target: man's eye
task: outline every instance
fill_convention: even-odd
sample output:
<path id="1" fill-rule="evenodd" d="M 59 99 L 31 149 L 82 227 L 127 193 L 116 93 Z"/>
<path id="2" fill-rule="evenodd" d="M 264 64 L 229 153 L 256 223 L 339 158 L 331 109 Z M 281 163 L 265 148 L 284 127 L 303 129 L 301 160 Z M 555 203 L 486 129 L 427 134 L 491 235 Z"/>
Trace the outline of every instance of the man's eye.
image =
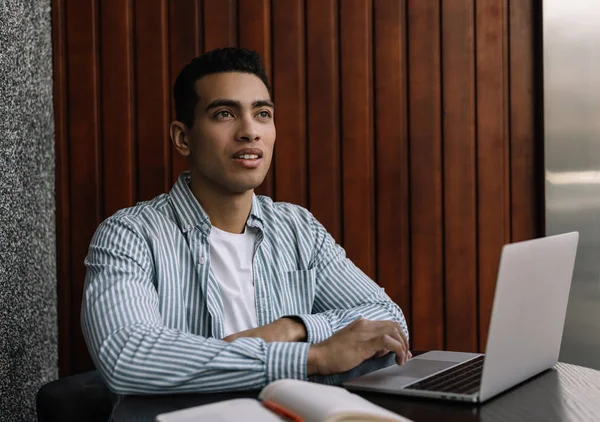
<path id="1" fill-rule="evenodd" d="M 258 113 L 259 117 L 264 118 L 262 119 L 267 119 L 271 117 L 271 113 L 268 111 L 262 111 Z"/>
<path id="2" fill-rule="evenodd" d="M 226 119 L 232 117 L 232 114 L 228 111 L 226 109 L 215 114 L 215 117 L 221 119 Z"/>

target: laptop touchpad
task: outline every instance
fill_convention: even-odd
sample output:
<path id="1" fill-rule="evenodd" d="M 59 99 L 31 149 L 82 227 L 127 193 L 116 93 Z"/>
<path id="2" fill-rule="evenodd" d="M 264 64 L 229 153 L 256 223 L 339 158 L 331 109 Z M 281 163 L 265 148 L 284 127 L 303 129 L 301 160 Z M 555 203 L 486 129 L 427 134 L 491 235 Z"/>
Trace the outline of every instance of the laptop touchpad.
<path id="1" fill-rule="evenodd" d="M 456 365 L 456 362 L 452 362 L 424 359 L 416 359 L 412 358 L 402 366 L 394 366 L 379 370 L 361 377 L 355 379 L 345 384 L 349 386 L 373 387 L 382 391 L 389 390 L 397 390 L 419 379 L 450 367 Z"/>
<path id="2" fill-rule="evenodd" d="M 437 372 L 451 367 L 452 366 L 456 365 L 456 362 L 420 359 L 411 359 L 401 366 L 395 367 L 396 370 L 394 374 L 399 376 L 417 378 L 423 378 Z"/>

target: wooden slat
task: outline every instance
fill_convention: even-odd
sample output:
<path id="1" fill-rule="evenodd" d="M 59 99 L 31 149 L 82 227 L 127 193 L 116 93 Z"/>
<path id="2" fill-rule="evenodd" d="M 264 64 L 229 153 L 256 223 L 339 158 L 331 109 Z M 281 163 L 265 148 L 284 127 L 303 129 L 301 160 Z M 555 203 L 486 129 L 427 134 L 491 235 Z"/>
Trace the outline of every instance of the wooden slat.
<path id="1" fill-rule="evenodd" d="M 203 14 L 204 42 L 204 51 L 208 51 L 213 49 L 237 45 L 237 0 L 221 0 L 217 1 L 205 0 L 203 3 L 204 7 Z"/>
<path id="2" fill-rule="evenodd" d="M 133 21 L 131 0 L 105 0 L 100 3 L 100 27 L 102 51 L 101 77 L 102 81 L 102 141 L 103 155 L 106 159 L 103 171 L 104 177 L 104 217 L 108 217 L 121 208 L 133 205 L 135 201 L 135 116 L 133 68 Z"/>
<path id="3" fill-rule="evenodd" d="M 444 275 L 443 254 L 442 174 L 440 58 L 440 19 L 439 0 L 409 0 L 408 5 L 409 39 L 409 113 L 411 196 L 411 232 L 412 308 L 413 348 L 426 350 L 444 347 L 444 326 L 443 279 Z"/>
<path id="4" fill-rule="evenodd" d="M 256 51 L 261 55 L 268 77 L 271 78 L 271 4 L 270 0 L 238 0 L 238 12 L 240 17 L 238 30 L 239 36 L 239 46 Z"/>
<path id="5" fill-rule="evenodd" d="M 504 138 L 503 142 L 504 150 L 504 187 L 503 191 L 504 207 L 504 215 L 508 217 L 504 226 L 504 243 L 509 243 L 512 239 L 511 192 L 511 172 L 510 135 L 511 131 L 510 126 L 510 117 L 511 113 L 510 106 L 510 74 L 509 39 L 510 24 L 509 15 L 509 0 L 503 0 L 502 5 L 503 18 L 502 21 L 503 26 L 502 41 L 502 60 L 503 66 L 497 70 L 502 73 L 502 77 L 504 90 L 503 113 L 503 122 Z"/>
<path id="6" fill-rule="evenodd" d="M 450 350 L 474 352 L 478 350 L 477 277 L 477 233 L 475 115 L 475 89 L 474 0 L 449 0 L 442 2 L 443 96 L 444 210 L 445 293 L 446 347 Z"/>
<path id="7" fill-rule="evenodd" d="M 202 9 L 201 0 L 177 0 L 169 2 L 169 19 L 170 55 L 169 60 L 170 76 L 169 93 L 171 100 L 170 121 L 175 120 L 175 106 L 173 98 L 173 86 L 176 78 L 185 65 L 189 63 L 193 58 L 199 55 L 203 44 L 202 36 L 199 26 L 202 21 Z M 171 180 L 171 185 L 176 181 L 181 172 L 188 169 L 188 165 L 187 160 L 176 151 L 169 141 L 171 152 L 171 165 L 172 169 Z"/>
<path id="8" fill-rule="evenodd" d="M 57 268 L 57 305 L 59 338 L 58 355 L 59 377 L 71 374 L 71 301 L 70 248 L 70 191 L 68 136 L 68 124 L 67 119 L 68 111 L 67 92 L 66 29 L 65 0 L 52 0 L 52 8 L 53 72 L 54 72 L 53 83 L 54 125 L 55 135 L 55 161 L 56 169 L 55 184 L 56 218 Z"/>
<path id="9" fill-rule="evenodd" d="M 340 152 L 339 69 L 338 8 L 336 0 L 307 0 L 306 9 L 307 89 L 308 175 L 310 210 L 332 235 L 338 243 L 342 243 L 341 216 Z"/>
<path id="10" fill-rule="evenodd" d="M 137 0 L 135 6 L 136 75 L 137 131 L 138 135 L 137 154 L 138 184 L 138 200 L 150 199 L 168 190 L 171 184 L 169 127 L 170 104 L 169 85 L 168 38 L 167 5 L 166 0 L 151 0 L 143 1 Z"/>
<path id="11" fill-rule="evenodd" d="M 271 0 L 238 0 L 238 13 L 241 18 L 238 22 L 239 46 L 256 51 L 260 54 L 271 84 L 272 86 L 271 59 Z M 274 192 L 274 161 L 272 164 L 263 183 L 254 191 L 261 195 L 273 196 Z"/>
<path id="12" fill-rule="evenodd" d="M 277 128 L 277 136 L 275 162 L 275 177 L 277 181 L 275 188 L 275 200 L 294 203 L 305 207 L 307 201 L 306 180 L 306 125 L 305 58 L 304 39 L 305 35 L 304 20 L 304 2 L 300 0 L 290 0 L 285 2 L 273 2 L 273 80 L 274 96 L 278 101 L 275 116 Z"/>
<path id="13" fill-rule="evenodd" d="M 372 71 L 372 3 L 368 0 L 340 1 L 341 91 L 342 106 L 341 110 L 342 122 L 342 130 L 341 143 L 342 147 L 343 213 L 344 246 L 350 259 L 371 278 L 376 279 L 375 252 L 374 171 L 373 166 L 374 157 Z"/>
<path id="14" fill-rule="evenodd" d="M 71 365 L 72 373 L 91 369 L 92 365 L 82 336 L 79 318 L 73 317 L 79 315 L 85 274 L 84 261 L 92 235 L 100 221 L 101 209 L 100 194 L 101 190 L 100 157 L 100 105 L 98 39 L 98 6 L 95 0 L 66 0 L 67 43 L 68 101 L 69 106 L 67 120 L 69 137 L 70 195 L 70 214 L 71 292 L 71 340 L 72 344 Z"/>
<path id="15" fill-rule="evenodd" d="M 510 227 L 510 216 L 506 211 L 508 186 L 506 184 L 506 164 L 508 159 L 505 105 L 507 97 L 505 51 L 505 29 L 506 6 L 503 0 L 478 0 L 476 10 L 476 52 L 477 128 L 478 208 L 478 236 L 480 339 L 480 350 L 485 348 L 500 255 L 503 244 L 509 240 L 507 233 Z"/>
<path id="16" fill-rule="evenodd" d="M 400 305 L 407 319 L 410 320 L 410 208 L 407 113 L 406 1 L 390 0 L 374 0 L 375 105 L 377 198 L 377 280 L 395 302 Z"/>
<path id="17" fill-rule="evenodd" d="M 543 170 L 543 158 L 537 148 L 539 139 L 536 135 L 536 109 L 542 105 L 536 102 L 537 91 L 535 81 L 535 54 L 536 48 L 534 34 L 534 0 L 510 0 L 509 48 L 510 52 L 510 158 L 511 172 L 511 212 L 512 242 L 534 238 L 542 234 L 539 214 L 541 197 L 538 191 L 538 176 Z"/>

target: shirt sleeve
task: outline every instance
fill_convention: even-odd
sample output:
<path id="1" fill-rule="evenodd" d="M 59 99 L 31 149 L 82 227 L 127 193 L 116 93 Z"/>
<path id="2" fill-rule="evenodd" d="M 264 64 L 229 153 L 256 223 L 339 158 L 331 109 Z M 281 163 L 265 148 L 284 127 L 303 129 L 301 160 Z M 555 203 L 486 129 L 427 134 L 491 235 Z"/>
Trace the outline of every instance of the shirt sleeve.
<path id="1" fill-rule="evenodd" d="M 184 392 L 214 392 L 261 388 L 271 381 L 284 378 L 307 379 L 306 366 L 310 343 L 267 342 L 259 338 L 241 338 L 231 342 L 197 335 L 167 327 L 163 323 L 159 306 L 159 299 L 153 273 L 153 261 L 148 244 L 135 227 L 134 221 L 112 217 L 100 226 L 93 237 L 85 263 L 87 268 L 81 315 L 82 329 L 91 357 L 112 391 L 118 394 L 154 394 Z"/>
<path id="2" fill-rule="evenodd" d="M 402 311 L 381 288 L 347 258 L 345 251 L 316 219 L 311 216 L 311 227 L 316 239 L 314 251 L 311 261 L 311 268 L 316 268 L 316 290 L 312 314 L 297 315 L 305 324 L 308 343 L 318 343 L 326 339 L 358 318 L 373 320 L 390 320 L 399 322 L 408 340 L 409 334 L 405 318 Z"/>

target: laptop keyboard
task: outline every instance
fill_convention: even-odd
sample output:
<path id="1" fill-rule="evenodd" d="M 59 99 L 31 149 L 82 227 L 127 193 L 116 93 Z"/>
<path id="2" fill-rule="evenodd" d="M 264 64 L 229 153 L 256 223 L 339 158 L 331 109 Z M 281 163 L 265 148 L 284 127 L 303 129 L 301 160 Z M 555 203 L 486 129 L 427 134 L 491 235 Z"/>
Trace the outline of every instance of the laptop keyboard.
<path id="1" fill-rule="evenodd" d="M 406 387 L 406 389 L 453 393 L 458 394 L 472 394 L 478 392 L 481 380 L 484 358 L 483 355 L 476 358 L 439 373 L 433 376 Z"/>

